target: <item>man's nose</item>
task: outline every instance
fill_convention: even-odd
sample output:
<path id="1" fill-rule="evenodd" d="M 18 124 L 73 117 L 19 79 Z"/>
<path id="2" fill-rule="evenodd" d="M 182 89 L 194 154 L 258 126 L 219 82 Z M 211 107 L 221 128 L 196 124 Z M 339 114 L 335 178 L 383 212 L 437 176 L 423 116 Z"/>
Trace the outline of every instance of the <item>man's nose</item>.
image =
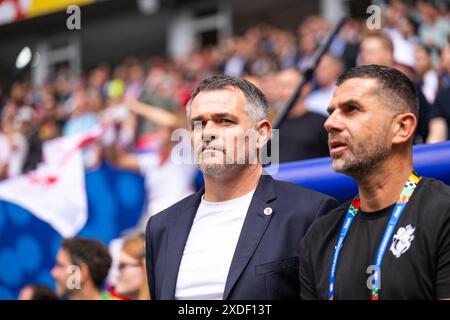
<path id="1" fill-rule="evenodd" d="M 327 119 L 324 124 L 324 127 L 327 132 L 330 133 L 334 131 L 343 131 L 344 127 L 344 123 L 342 121 L 339 116 L 334 113 L 330 115 L 329 115 Z"/>
<path id="2" fill-rule="evenodd" d="M 218 138 L 218 135 L 217 130 L 212 121 L 208 121 L 204 127 L 203 126 L 202 135 L 202 141 L 210 143 L 208 142 L 210 142 Z"/>
<path id="3" fill-rule="evenodd" d="M 51 272 L 50 272 L 52 277 L 54 278 L 52 279 L 56 279 L 57 277 L 57 276 L 56 272 L 57 274 L 56 267 L 55 265 L 51 270 Z"/>

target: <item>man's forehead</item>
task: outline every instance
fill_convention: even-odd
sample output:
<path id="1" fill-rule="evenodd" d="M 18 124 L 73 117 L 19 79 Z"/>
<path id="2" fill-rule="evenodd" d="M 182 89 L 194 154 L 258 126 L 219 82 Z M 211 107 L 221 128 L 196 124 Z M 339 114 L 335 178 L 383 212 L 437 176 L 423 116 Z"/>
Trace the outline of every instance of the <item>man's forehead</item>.
<path id="1" fill-rule="evenodd" d="M 226 86 L 226 87 L 214 89 L 204 90 L 198 93 L 193 102 L 200 101 L 209 101 L 226 100 L 230 100 L 238 98 L 244 95 L 243 94 L 242 92 L 236 88 L 232 86 Z"/>
<path id="2" fill-rule="evenodd" d="M 333 95 L 333 103 L 341 103 L 350 100 L 359 100 L 363 99 L 368 98 L 375 94 L 378 84 L 376 79 L 366 78 L 354 78 L 346 80 L 337 87 Z"/>
<path id="3" fill-rule="evenodd" d="M 194 99 L 192 105 L 192 116 L 197 113 L 222 112 L 231 112 L 240 106 L 245 104 L 245 97 L 243 93 L 239 90 L 235 88 L 230 86 L 225 88 L 203 91 L 200 92 Z"/>

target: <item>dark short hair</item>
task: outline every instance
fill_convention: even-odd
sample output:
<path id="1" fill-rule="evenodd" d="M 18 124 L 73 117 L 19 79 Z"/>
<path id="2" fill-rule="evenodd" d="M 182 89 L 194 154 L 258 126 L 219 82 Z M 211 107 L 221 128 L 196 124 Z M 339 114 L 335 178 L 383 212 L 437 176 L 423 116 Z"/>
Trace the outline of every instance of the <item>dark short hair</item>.
<path id="1" fill-rule="evenodd" d="M 411 112 L 418 118 L 419 108 L 418 96 L 414 85 L 410 79 L 406 75 L 394 68 L 378 65 L 364 65 L 354 67 L 345 72 L 336 80 L 336 85 L 339 86 L 347 80 L 355 78 L 363 78 L 376 79 L 379 85 L 378 88 L 379 94 L 383 97 L 387 97 L 386 101 L 387 107 L 394 111 Z"/>
<path id="2" fill-rule="evenodd" d="M 31 300 L 57 300 L 58 298 L 51 288 L 45 285 L 37 284 L 32 284 L 28 286 L 32 289 L 33 293 Z"/>
<path id="3" fill-rule="evenodd" d="M 79 238 L 64 239 L 62 242 L 62 248 L 66 250 L 70 256 L 72 263 L 76 265 L 79 265 L 83 263 L 87 265 L 91 278 L 95 286 L 100 289 L 107 275 L 112 262 L 111 257 L 105 245 L 100 241 L 91 239 Z"/>
<path id="4" fill-rule="evenodd" d="M 230 86 L 240 90 L 244 95 L 252 110 L 247 110 L 253 113 L 257 121 L 267 118 L 268 114 L 268 102 L 262 91 L 249 81 L 242 78 L 224 75 L 215 75 L 203 80 L 192 94 L 187 106 L 188 115 L 190 113 L 190 109 L 192 102 L 199 93 L 203 91 L 210 91 L 219 89 L 223 89 Z"/>

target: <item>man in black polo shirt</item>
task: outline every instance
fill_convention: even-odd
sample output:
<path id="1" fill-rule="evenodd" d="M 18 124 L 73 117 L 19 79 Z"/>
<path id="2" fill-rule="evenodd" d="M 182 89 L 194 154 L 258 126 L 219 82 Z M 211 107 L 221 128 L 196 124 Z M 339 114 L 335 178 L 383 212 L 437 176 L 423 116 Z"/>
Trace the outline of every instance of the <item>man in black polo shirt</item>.
<path id="1" fill-rule="evenodd" d="M 392 68 L 376 65 L 368 65 L 352 68 L 337 80 L 337 86 L 329 108 L 329 117 L 324 125 L 328 132 L 330 153 L 334 170 L 350 176 L 357 181 L 359 192 L 358 196 L 314 222 L 302 241 L 300 266 L 301 298 L 306 299 L 437 299 L 450 298 L 450 188 L 439 181 L 419 176 L 413 172 L 412 138 L 417 125 L 418 103 L 414 86 L 404 74 Z"/>

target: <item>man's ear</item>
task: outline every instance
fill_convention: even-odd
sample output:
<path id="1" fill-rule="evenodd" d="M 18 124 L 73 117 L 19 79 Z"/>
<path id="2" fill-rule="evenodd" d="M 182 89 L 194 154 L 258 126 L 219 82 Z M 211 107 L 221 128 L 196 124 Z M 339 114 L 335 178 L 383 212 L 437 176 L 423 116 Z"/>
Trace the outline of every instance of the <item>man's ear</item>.
<path id="1" fill-rule="evenodd" d="M 271 137 L 272 133 L 272 127 L 270 121 L 266 119 L 259 121 L 256 126 L 257 134 L 258 132 L 257 138 L 256 145 L 258 149 L 260 149 L 268 142 Z"/>
<path id="2" fill-rule="evenodd" d="M 410 140 L 413 135 L 417 125 L 417 120 L 415 115 L 411 113 L 402 113 L 395 116 L 393 124 L 394 126 L 392 142 L 395 145 L 401 144 L 405 143 Z"/>

